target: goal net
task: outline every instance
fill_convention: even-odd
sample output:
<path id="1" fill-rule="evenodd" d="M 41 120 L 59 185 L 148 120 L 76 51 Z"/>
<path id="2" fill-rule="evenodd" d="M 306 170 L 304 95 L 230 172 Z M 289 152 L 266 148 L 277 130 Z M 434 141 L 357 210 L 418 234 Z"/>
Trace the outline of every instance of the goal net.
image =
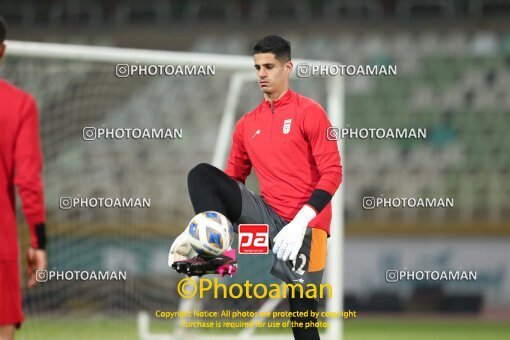
<path id="1" fill-rule="evenodd" d="M 125 271 L 127 280 L 98 281 L 90 280 L 52 280 L 24 293 L 25 313 L 32 322 L 31 333 L 38 334 L 38 321 L 58 320 L 58 326 L 81 330 L 99 328 L 102 336 L 137 332 L 140 339 L 159 339 L 181 337 L 198 338 L 205 335 L 198 329 L 187 329 L 178 318 L 162 320 L 155 316 L 156 311 L 212 310 L 269 311 L 282 309 L 287 301 L 248 299 L 181 299 L 175 289 L 181 277 L 167 267 L 167 253 L 172 241 L 185 227 L 194 214 L 187 191 L 186 178 L 188 171 L 198 163 L 207 162 L 223 169 L 229 149 L 234 123 L 262 100 L 257 86 L 251 57 L 54 44 L 7 41 L 7 54 L 0 71 L 3 78 L 33 94 L 40 110 L 41 134 L 45 162 L 44 174 L 49 242 L 49 271 Z M 333 287 L 333 298 L 321 301 L 320 310 L 342 311 L 342 242 L 343 236 L 342 189 L 334 197 L 332 236 L 328 241 L 328 260 L 324 281 Z M 338 77 L 298 79 L 293 76 L 292 88 L 323 104 L 334 126 L 341 126 L 343 117 L 343 79 Z M 269 274 L 271 258 L 263 256 L 238 256 L 238 271 L 234 277 L 219 279 L 225 285 L 246 282 L 270 284 L 280 282 Z M 270 329 L 240 328 L 231 333 L 220 329 L 207 330 L 207 337 L 232 335 L 242 337 L 291 335 L 290 329 L 272 334 Z M 150 199 L 150 207 L 126 207 L 95 205 L 91 198 L 106 198 Z M 125 64 L 131 70 L 132 65 L 172 65 L 162 73 L 140 72 L 125 77 Z M 332 318 L 321 332 L 325 338 L 341 339 L 341 318 Z M 162 128 L 175 132 L 175 138 L 137 138 L 135 130 L 153 131 Z M 176 68 L 192 65 L 213 67 L 192 76 L 179 73 Z M 88 205 L 62 206 L 62 198 L 80 202 L 88 199 Z M 253 192 L 258 192 L 257 178 L 252 174 L 246 184 Z M 295 64 L 304 62 L 313 64 L 326 62 L 295 60 Z M 21 228 L 22 240 L 26 241 L 26 228 Z M 114 131 L 109 135 L 100 135 L 99 131 Z M 92 127 L 95 134 L 87 134 Z M 19 213 L 20 225 L 24 221 Z"/>

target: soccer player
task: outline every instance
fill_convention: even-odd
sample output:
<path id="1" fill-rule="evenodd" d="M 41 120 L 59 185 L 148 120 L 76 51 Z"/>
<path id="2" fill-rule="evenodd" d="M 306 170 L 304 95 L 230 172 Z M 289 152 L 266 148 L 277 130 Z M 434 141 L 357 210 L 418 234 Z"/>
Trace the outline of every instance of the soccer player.
<path id="1" fill-rule="evenodd" d="M 47 262 L 45 247 L 45 211 L 43 201 L 43 188 L 41 180 L 42 158 L 39 136 L 38 112 L 34 99 L 27 93 L 0 79 L 0 259 L 0 340 L 14 339 L 15 328 L 19 328 L 23 320 L 21 292 L 19 277 L 19 264 L 18 243 L 15 210 L 15 185 L 22 200 L 22 207 L 30 229 L 30 246 L 27 253 L 28 267 L 28 277 L 27 284 L 30 289 L 36 284 L 35 271 L 46 268 Z M 0 16 L 0 59 L 2 59 L 6 48 L 4 42 L 6 34 L 6 25 Z"/>
<path id="2" fill-rule="evenodd" d="M 278 36 L 267 36 L 258 42 L 253 49 L 254 64 L 260 88 L 264 97 L 262 102 L 253 110 L 242 117 L 236 124 L 227 166 L 224 172 L 208 164 L 202 163 L 193 168 L 188 175 L 188 188 L 193 207 L 196 213 L 210 210 L 220 212 L 237 225 L 241 223 L 255 223 L 268 224 L 273 256 L 272 274 L 288 283 L 314 284 L 319 285 L 322 281 L 323 271 L 326 261 L 326 245 L 331 219 L 331 199 L 342 181 L 342 170 L 337 142 L 327 139 L 327 130 L 331 125 L 323 108 L 316 102 L 291 90 L 289 86 L 289 78 L 293 68 L 290 45 L 288 41 Z M 235 270 L 235 250 L 226 251 L 223 255 L 212 259 L 203 258 L 192 253 L 185 231 L 174 241 L 169 254 L 169 265 L 179 272 L 194 275 L 209 273 L 229 273 Z M 318 302 L 314 299 L 296 297 L 288 299 L 291 311 L 317 311 Z M 313 327 L 305 329 L 294 327 L 293 332 L 295 339 L 319 339 L 318 329 Z M 259 180 L 261 195 L 256 195 L 245 187 L 244 183 L 253 168 Z M 292 319 L 301 322 L 318 321 L 309 317 Z"/>

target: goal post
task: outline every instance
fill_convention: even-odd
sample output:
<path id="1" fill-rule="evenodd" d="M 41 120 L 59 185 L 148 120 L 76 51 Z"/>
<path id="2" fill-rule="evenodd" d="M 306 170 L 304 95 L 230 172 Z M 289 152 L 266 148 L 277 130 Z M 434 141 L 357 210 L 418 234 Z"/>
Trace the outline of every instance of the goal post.
<path id="1" fill-rule="evenodd" d="M 80 62 L 108 65 L 125 63 L 156 64 L 177 64 L 184 65 L 207 64 L 214 65 L 216 70 L 229 73 L 223 109 L 219 120 L 217 138 L 212 155 L 212 164 L 220 168 L 224 167 L 236 118 L 242 98 L 243 88 L 256 80 L 251 57 L 187 52 L 177 52 L 107 47 L 102 47 L 49 43 L 24 42 L 8 40 L 6 44 L 7 48 L 7 59 L 16 58 L 22 66 L 23 58 Z M 343 185 L 332 199 L 332 215 L 331 236 L 328 241 L 327 265 L 325 272 L 325 281 L 333 287 L 332 298 L 326 301 L 326 310 L 336 312 L 343 311 L 343 286 L 342 282 L 344 229 L 343 196 Z M 333 126 L 342 127 L 344 123 L 345 85 L 343 76 L 323 77 L 326 90 L 326 110 Z M 138 336 L 143 339 L 173 339 L 173 335 L 151 334 L 148 311 L 142 310 L 138 316 Z M 342 339 L 342 320 L 337 318 L 327 320 L 330 325 L 323 335 L 324 339 Z M 298 59 L 293 59 L 295 65 L 302 63 L 327 65 L 333 62 Z M 255 338 L 251 329 L 240 330 L 242 338 Z M 272 310 L 278 304 L 274 301 L 269 301 L 260 308 Z M 173 330 L 183 336 L 187 330 Z M 200 338 L 199 334 L 193 332 L 193 338 Z M 203 336 L 212 339 L 211 333 Z M 292 78 L 296 78 L 296 72 L 292 72 Z M 44 111 L 41 116 L 41 120 L 45 120 Z M 306 82 L 310 80 L 299 80 L 296 82 Z M 115 76 L 111 67 L 111 77 Z M 190 307 L 192 301 L 185 302 Z M 342 140 L 339 145 L 342 152 Z M 222 334 L 220 338 L 224 339 L 226 335 Z M 174 291 L 167 294 L 178 294 Z M 51 79 L 53 83 L 59 79 Z M 271 338 L 278 337 L 272 334 Z"/>

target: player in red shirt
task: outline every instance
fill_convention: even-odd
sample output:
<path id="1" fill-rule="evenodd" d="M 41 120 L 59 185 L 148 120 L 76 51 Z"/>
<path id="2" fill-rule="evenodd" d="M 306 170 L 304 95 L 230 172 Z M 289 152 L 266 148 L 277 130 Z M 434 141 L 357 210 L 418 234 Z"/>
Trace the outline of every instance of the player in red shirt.
<path id="1" fill-rule="evenodd" d="M 224 172 L 208 164 L 202 163 L 191 170 L 188 175 L 189 193 L 195 212 L 216 211 L 223 214 L 236 225 L 243 223 L 263 223 L 269 225 L 269 235 L 273 253 L 272 274 L 288 283 L 320 284 L 326 260 L 326 241 L 329 234 L 331 218 L 331 199 L 342 181 L 342 170 L 337 143 L 327 139 L 327 130 L 331 125 L 323 108 L 316 102 L 289 89 L 289 79 L 293 66 L 290 53 L 290 43 L 279 36 L 267 36 L 256 44 L 253 51 L 255 68 L 264 99 L 256 108 L 242 117 L 236 124 L 227 165 Z M 190 246 L 185 232 L 174 241 L 169 254 L 169 265 L 179 272 L 194 275 L 235 272 L 235 250 L 229 250 L 217 258 L 207 259 L 195 255 Z M 289 303 L 291 311 L 317 311 L 317 303 L 315 299 L 291 297 Z M 313 327 L 305 328 L 293 327 L 295 339 L 319 339 L 318 329 Z M 244 184 L 253 167 L 259 180 L 261 195 L 254 195 Z M 292 318 L 292 320 L 305 323 L 318 321 L 311 317 Z"/>
<path id="2" fill-rule="evenodd" d="M 17 188 L 22 201 L 23 210 L 30 229 L 30 246 L 27 253 L 28 267 L 28 277 L 27 284 L 30 289 L 36 284 L 35 271 L 45 269 L 47 264 L 47 258 L 45 248 L 46 239 L 45 234 L 45 214 L 43 194 L 43 188 L 41 180 L 42 158 L 39 136 L 38 112 L 34 99 L 27 93 L 0 79 L 0 235 L 0 340 L 13 339 L 15 328 L 20 326 L 23 320 L 21 292 L 19 277 L 19 265 L 18 242 L 15 211 L 15 185 Z M 4 56 L 5 49 L 6 25 L 0 16 L 0 60 Z"/>

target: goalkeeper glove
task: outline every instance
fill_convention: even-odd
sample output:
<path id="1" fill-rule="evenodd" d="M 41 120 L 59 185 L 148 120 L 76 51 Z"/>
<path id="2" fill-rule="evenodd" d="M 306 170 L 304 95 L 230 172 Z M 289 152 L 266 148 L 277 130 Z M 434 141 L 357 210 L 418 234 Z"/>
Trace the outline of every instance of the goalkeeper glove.
<path id="1" fill-rule="evenodd" d="M 316 215 L 316 211 L 308 205 L 304 205 L 302 209 L 297 214 L 294 219 L 279 232 L 274 239 L 273 253 L 277 255 L 277 258 L 284 261 L 291 260 L 295 260 L 302 245 L 303 240 L 309 223 Z"/>
<path id="2" fill-rule="evenodd" d="M 186 228 L 185 231 L 178 236 L 173 243 L 170 248 L 168 259 L 168 266 L 172 269 L 172 264 L 176 261 L 180 261 L 188 259 L 193 257 L 197 255 L 195 251 L 192 249 L 188 239 L 188 228 Z"/>

